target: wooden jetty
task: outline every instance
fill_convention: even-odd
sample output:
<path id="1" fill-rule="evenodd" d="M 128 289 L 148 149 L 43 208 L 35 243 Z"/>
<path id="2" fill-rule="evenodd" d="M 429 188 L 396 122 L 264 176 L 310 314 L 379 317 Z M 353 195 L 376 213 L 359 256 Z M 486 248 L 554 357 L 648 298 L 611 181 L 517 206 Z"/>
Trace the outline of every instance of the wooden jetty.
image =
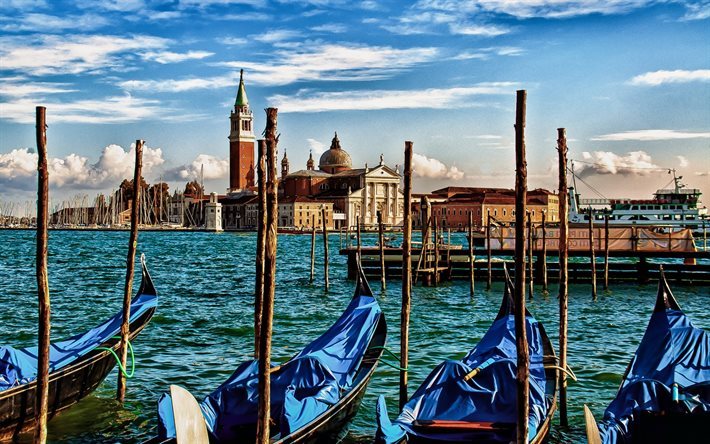
<path id="1" fill-rule="evenodd" d="M 673 281 L 678 285 L 710 285 L 710 263 L 701 263 L 691 264 L 682 262 L 696 262 L 710 259 L 710 251 L 613 251 L 609 253 L 608 271 L 601 267 L 596 267 L 597 279 L 603 279 L 606 271 L 610 283 L 626 282 L 645 283 L 659 278 L 659 265 L 663 266 L 667 281 Z M 453 249 L 444 247 L 439 250 L 439 266 L 444 280 L 470 280 L 469 252 L 467 248 Z M 569 250 L 568 272 L 570 283 L 590 283 L 592 275 L 588 251 Z M 513 261 L 514 251 L 509 249 L 491 249 L 491 272 L 493 279 L 500 281 L 504 280 L 503 261 L 508 261 L 509 270 L 516 270 Z M 384 248 L 386 277 L 396 279 L 402 277 L 402 248 Z M 380 251 L 379 247 L 362 247 L 362 265 L 367 276 L 380 277 Z M 557 260 L 557 252 L 548 250 L 546 264 L 548 282 L 557 282 L 559 278 L 559 264 Z M 474 270 L 477 276 L 483 276 L 488 270 L 487 256 L 488 249 L 474 249 Z M 340 250 L 340 254 L 348 257 L 348 278 L 353 279 L 357 276 L 356 255 L 357 248 L 345 248 Z M 543 282 L 542 250 L 535 250 L 533 268 L 536 282 Z M 416 272 L 419 262 L 420 252 L 413 249 L 411 257 L 413 276 Z M 427 258 L 432 269 L 434 260 L 434 251 L 430 250 Z M 597 255 L 603 259 L 605 252 L 597 250 Z"/>

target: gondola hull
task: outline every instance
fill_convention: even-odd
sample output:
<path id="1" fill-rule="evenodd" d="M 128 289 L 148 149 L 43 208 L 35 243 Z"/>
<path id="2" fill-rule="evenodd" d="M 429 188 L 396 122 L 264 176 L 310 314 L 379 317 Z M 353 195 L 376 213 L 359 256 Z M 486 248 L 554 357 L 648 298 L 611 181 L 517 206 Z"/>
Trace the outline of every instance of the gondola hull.
<path id="1" fill-rule="evenodd" d="M 49 375 L 48 419 L 52 418 L 62 411 L 70 407 L 94 391 L 116 365 L 116 360 L 112 353 L 107 350 L 94 350 L 74 363 Z M 6 441 L 32 430 L 35 426 L 35 409 L 37 380 L 0 392 L 0 441 Z M 130 333 L 130 340 L 136 337 L 148 323 L 156 308 L 151 308 L 131 322 Z M 102 344 L 102 347 L 111 348 L 114 352 L 118 352 L 120 345 L 119 339 L 112 339 Z"/>

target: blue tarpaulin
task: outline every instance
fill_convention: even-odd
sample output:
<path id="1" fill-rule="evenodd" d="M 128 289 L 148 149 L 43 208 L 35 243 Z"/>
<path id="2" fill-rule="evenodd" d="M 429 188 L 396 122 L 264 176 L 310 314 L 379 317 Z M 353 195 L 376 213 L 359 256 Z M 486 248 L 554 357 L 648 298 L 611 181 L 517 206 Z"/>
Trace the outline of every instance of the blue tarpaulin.
<path id="1" fill-rule="evenodd" d="M 640 344 L 630 364 L 617 395 L 605 412 L 603 420 L 598 424 L 603 443 L 610 444 L 631 442 L 633 425 L 641 411 L 657 412 L 682 410 L 687 413 L 706 412 L 710 411 L 710 392 L 699 388 L 710 383 L 710 335 L 707 331 L 694 327 L 672 297 L 666 283 L 664 279 L 659 286 L 659 300 Z M 676 385 L 683 402 L 673 403 L 673 385 Z"/>
<path id="2" fill-rule="evenodd" d="M 392 423 L 387 416 L 386 407 L 383 396 L 378 402 L 377 411 L 378 428 L 377 437 L 378 442 L 394 443 L 399 442 L 407 436 L 423 439 L 436 439 L 455 442 L 509 442 L 514 435 L 516 419 L 516 381 L 517 357 L 514 320 L 510 283 L 508 283 L 500 313 L 480 342 L 460 361 L 445 361 L 436 367 L 412 396 L 397 419 Z M 543 363 L 543 334 L 539 323 L 527 312 L 526 327 L 530 359 L 529 436 L 535 436 L 537 429 L 546 416 L 551 403 L 545 396 L 546 379 Z M 486 431 L 452 427 L 446 429 L 420 426 L 432 421 L 459 421 L 463 423 L 495 423 L 495 430 Z M 478 367 L 481 371 L 466 382 L 465 377 Z"/>
<path id="3" fill-rule="evenodd" d="M 49 369 L 50 373 L 64 368 L 92 351 L 97 347 L 119 333 L 123 316 L 121 311 L 100 325 L 86 332 L 61 341 L 51 343 Z M 33 381 L 37 375 L 37 347 L 15 348 L 3 345 L 0 349 L 0 391 L 4 390 Z M 157 296 L 150 294 L 142 294 L 133 299 L 131 306 L 131 320 L 138 318 L 148 310 L 157 306 Z"/>
<path id="4" fill-rule="evenodd" d="M 310 422 L 339 400 L 342 392 L 348 391 L 381 316 L 381 309 L 368 290 L 366 295 L 356 295 L 336 323 L 327 331 L 271 375 L 271 417 L 282 437 Z M 244 437 L 238 434 L 241 426 L 256 424 L 258 409 L 258 360 L 243 362 L 229 378 L 200 404 L 211 438 L 219 442 L 232 442 Z M 159 433 L 162 438 L 173 437 L 175 432 L 170 394 L 164 394 L 159 401 Z"/>

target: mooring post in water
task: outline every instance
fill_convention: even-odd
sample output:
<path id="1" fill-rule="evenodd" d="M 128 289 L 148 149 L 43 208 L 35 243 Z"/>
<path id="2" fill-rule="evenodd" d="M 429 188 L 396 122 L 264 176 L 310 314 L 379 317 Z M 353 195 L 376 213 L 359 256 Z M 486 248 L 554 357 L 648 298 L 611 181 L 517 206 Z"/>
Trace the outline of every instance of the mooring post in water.
<path id="1" fill-rule="evenodd" d="M 534 294 L 533 263 L 533 227 L 531 215 L 531 211 L 526 211 L 527 220 L 528 252 L 528 263 L 529 285 L 529 298 L 533 300 Z"/>
<path id="2" fill-rule="evenodd" d="M 474 284 L 475 286 L 474 275 L 475 272 L 474 267 L 473 240 L 473 212 L 471 209 L 469 212 L 468 230 L 469 254 L 469 264 L 470 296 L 473 297 L 474 295 Z"/>
<path id="3" fill-rule="evenodd" d="M 325 291 L 328 292 L 329 290 L 329 279 L 328 250 L 328 238 L 327 215 L 325 205 L 321 206 L 322 220 L 322 224 L 324 247 L 324 275 Z"/>
<path id="4" fill-rule="evenodd" d="M 520 89 L 517 93 L 515 135 L 516 159 L 516 232 L 515 255 L 515 324 L 517 359 L 517 372 L 516 376 L 517 396 L 517 410 L 516 439 L 518 444 L 528 444 L 529 388 L 529 355 L 526 327 L 525 269 L 525 217 L 527 197 L 527 170 L 524 133 L 526 105 L 526 91 Z"/>
<path id="5" fill-rule="evenodd" d="M 49 383 L 50 322 L 50 297 L 48 279 L 48 207 L 49 203 L 48 194 L 49 181 L 46 142 L 46 107 L 37 106 L 36 111 L 36 138 L 38 154 L 38 177 L 37 222 L 36 276 L 38 291 L 38 303 L 39 309 L 37 379 L 35 415 L 36 424 L 34 442 L 44 444 L 47 437 L 47 426 Z"/>
<path id="6" fill-rule="evenodd" d="M 411 287 L 412 283 L 411 256 L 411 248 L 412 226 L 411 214 L 412 196 L 412 160 L 413 144 L 410 140 L 405 142 L 404 163 L 404 203 L 403 226 L 402 257 L 402 289 L 400 343 L 401 344 L 400 357 L 399 409 L 402 409 L 406 403 L 408 398 L 407 388 L 408 380 L 408 340 L 409 324 L 411 305 Z"/>
<path id="7" fill-rule="evenodd" d="M 542 248 L 540 268 L 541 275 L 542 281 L 542 291 L 544 295 L 548 295 L 548 287 L 547 264 L 546 262 L 547 258 L 546 233 L 546 211 L 542 211 L 542 216 L 541 226 L 542 232 Z"/>
<path id="8" fill-rule="evenodd" d="M 608 291 L 609 287 L 608 283 L 609 265 L 609 216 L 605 214 L 605 223 L 604 230 L 605 236 L 604 259 L 604 290 Z"/>
<path id="9" fill-rule="evenodd" d="M 558 128 L 557 148 L 558 152 L 558 192 L 559 200 L 558 204 L 559 224 L 560 228 L 558 249 L 559 267 L 559 342 L 560 368 L 567 369 L 567 335 L 568 313 L 568 207 L 569 204 L 566 173 L 567 157 L 566 132 L 565 128 Z M 560 426 L 568 427 L 566 371 L 559 371 L 559 380 Z"/>
<path id="10" fill-rule="evenodd" d="M 264 297 L 264 278 L 266 223 L 267 219 L 266 208 L 266 140 L 260 139 L 257 144 L 257 157 L 258 199 L 257 232 L 257 246 L 255 268 L 255 293 L 254 316 L 254 327 L 255 349 L 254 356 L 258 360 L 260 349 L 260 342 L 262 315 L 262 309 Z"/>
<path id="11" fill-rule="evenodd" d="M 434 263 L 434 268 L 433 285 L 436 286 L 439 284 L 439 244 L 438 225 L 436 216 L 434 214 L 433 219 L 433 231 Z"/>
<path id="12" fill-rule="evenodd" d="M 386 270 L 385 266 L 384 245 L 384 228 L 382 220 L 382 215 L 381 211 L 377 211 L 377 219 L 379 234 L 379 255 L 380 259 L 381 281 L 381 287 L 383 291 L 386 290 Z"/>
<path id="13" fill-rule="evenodd" d="M 589 244 L 590 260 L 591 272 L 592 294 L 592 298 L 595 302 L 597 299 L 596 276 L 596 263 L 594 241 L 593 224 L 594 218 L 591 206 L 589 208 Z"/>
<path id="14" fill-rule="evenodd" d="M 264 299 L 262 307 L 262 319 L 260 341 L 258 388 L 259 393 L 258 404 L 258 418 L 256 434 L 256 444 L 268 444 L 270 440 L 270 406 L 271 390 L 270 379 L 271 357 L 271 344 L 273 321 L 273 312 L 275 288 L 276 257 L 277 245 L 277 219 L 278 215 L 277 186 L 278 182 L 277 173 L 277 150 L 278 138 L 276 134 L 277 120 L 277 108 L 266 108 L 267 121 L 265 130 L 266 146 L 266 155 L 267 175 L 266 194 L 267 200 L 266 211 L 267 217 L 265 231 L 264 292 Z"/>
<path id="15" fill-rule="evenodd" d="M 486 290 L 490 290 L 492 285 L 492 259 L 491 236 L 491 218 L 490 209 L 487 212 L 486 236 L 487 252 L 487 285 Z"/>
<path id="16" fill-rule="evenodd" d="M 356 260 L 361 263 L 362 261 L 362 256 L 361 258 L 362 252 L 361 237 L 360 222 L 360 218 L 359 214 L 356 218 L 356 241 L 357 243 L 356 248 L 357 252 L 357 256 Z"/>
<path id="17" fill-rule="evenodd" d="M 314 280 L 315 268 L 315 254 L 316 232 L 316 216 L 314 215 L 312 216 L 311 235 L 311 253 L 310 257 L 311 261 L 310 276 L 310 283 L 312 284 Z"/>
<path id="18" fill-rule="evenodd" d="M 136 140 L 135 147 L 135 164 L 133 186 L 133 202 L 131 210 L 131 226 L 127 257 L 127 268 L 124 289 L 122 322 L 120 330 L 120 367 L 125 369 L 127 360 L 130 319 L 130 312 L 132 288 L 134 273 L 135 256 L 137 244 L 139 209 L 137 203 L 140 202 L 141 190 L 141 179 L 143 140 Z M 117 384 L 117 400 L 122 403 L 125 399 L 126 385 L 126 378 L 125 373 L 119 370 Z"/>

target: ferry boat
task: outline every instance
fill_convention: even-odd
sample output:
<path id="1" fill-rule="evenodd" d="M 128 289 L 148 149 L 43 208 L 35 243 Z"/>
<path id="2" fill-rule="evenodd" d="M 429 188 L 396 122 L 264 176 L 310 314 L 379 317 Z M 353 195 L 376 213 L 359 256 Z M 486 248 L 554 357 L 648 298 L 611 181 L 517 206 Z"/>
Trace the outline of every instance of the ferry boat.
<path id="1" fill-rule="evenodd" d="M 589 223 L 589 210 L 584 210 L 585 207 L 591 208 L 592 205 L 609 205 L 608 209 L 597 212 L 591 211 L 594 215 L 594 223 L 604 223 L 604 217 L 608 215 L 610 225 L 636 225 L 666 227 L 673 229 L 689 228 L 693 230 L 700 230 L 706 225 L 710 228 L 710 221 L 708 221 L 707 208 L 698 206 L 701 193 L 699 189 L 688 189 L 680 182 L 682 176 L 677 177 L 672 169 L 674 187 L 670 189 L 660 189 L 655 192 L 653 199 L 581 199 L 574 187 L 570 187 L 569 223 Z"/>

